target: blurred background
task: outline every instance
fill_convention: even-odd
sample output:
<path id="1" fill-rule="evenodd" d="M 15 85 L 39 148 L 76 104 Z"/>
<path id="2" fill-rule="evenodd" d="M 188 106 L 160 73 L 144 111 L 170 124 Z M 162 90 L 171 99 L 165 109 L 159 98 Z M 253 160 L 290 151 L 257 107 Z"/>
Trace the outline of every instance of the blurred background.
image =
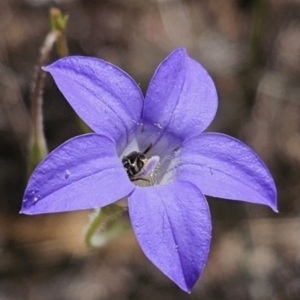
<path id="1" fill-rule="evenodd" d="M 76 299 L 95 300 L 118 299 L 202 299 L 285 300 L 300 299 L 300 0 L 82 0 L 0 0 L 0 299 Z M 83 236 L 90 212 L 82 212 L 35 216 L 18 215 L 27 179 L 26 167 L 31 130 L 30 113 L 30 95 L 41 46 L 49 30 L 49 10 L 52 6 L 60 8 L 69 18 L 66 35 L 70 54 L 94 56 L 107 60 L 126 70 L 141 86 L 144 92 L 157 65 L 173 49 L 180 46 L 186 47 L 190 55 L 205 66 L 215 81 L 219 96 L 219 108 L 216 118 L 208 130 L 223 132 L 239 138 L 255 149 L 266 163 L 274 176 L 278 190 L 279 213 L 275 214 L 268 207 L 208 198 L 213 220 L 213 239 L 207 267 L 191 295 L 182 292 L 144 257 L 132 233 L 125 234 L 102 249 L 91 250 L 84 245 Z M 43 110 L 45 135 L 50 151 L 66 140 L 82 132 L 75 114 L 59 92 L 51 78 L 46 76 Z M 51 62 L 58 58 L 53 51 Z"/>

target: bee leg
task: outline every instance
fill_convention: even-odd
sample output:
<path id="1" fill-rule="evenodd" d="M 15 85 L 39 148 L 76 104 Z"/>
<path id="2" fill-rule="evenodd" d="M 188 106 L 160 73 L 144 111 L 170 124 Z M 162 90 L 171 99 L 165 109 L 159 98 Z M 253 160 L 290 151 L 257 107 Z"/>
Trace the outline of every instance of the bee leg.
<path id="1" fill-rule="evenodd" d="M 151 182 L 148 178 L 142 177 L 133 177 L 135 178 L 131 178 L 131 180 L 132 182 L 140 180 L 144 181 Z"/>
<path id="2" fill-rule="evenodd" d="M 151 149 L 152 145 L 151 143 L 147 149 L 146 147 L 146 149 L 143 153 L 144 155 L 147 154 L 150 149 Z"/>

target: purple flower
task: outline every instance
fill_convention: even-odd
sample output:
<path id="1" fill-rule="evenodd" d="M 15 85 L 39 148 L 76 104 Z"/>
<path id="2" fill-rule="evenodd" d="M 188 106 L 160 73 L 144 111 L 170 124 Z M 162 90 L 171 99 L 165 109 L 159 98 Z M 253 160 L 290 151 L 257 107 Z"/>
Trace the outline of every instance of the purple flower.
<path id="1" fill-rule="evenodd" d="M 31 176 L 24 196 L 22 213 L 31 214 L 62 212 L 103 207 L 124 198 L 128 199 L 128 209 L 134 232 L 144 253 L 156 266 L 182 289 L 189 292 L 197 281 L 206 263 L 209 251 L 211 235 L 211 219 L 205 195 L 268 205 L 276 212 L 276 190 L 273 179 L 265 165 L 251 149 L 238 140 L 223 134 L 215 133 L 202 133 L 214 118 L 217 108 L 217 94 L 212 80 L 206 71 L 200 64 L 189 57 L 184 49 L 176 49 L 158 67 L 150 83 L 145 99 L 139 87 L 130 76 L 112 64 L 95 58 L 81 57 L 66 57 L 43 69 L 51 73 L 58 87 L 75 111 L 96 132 L 73 138 L 56 149 L 43 160 Z M 139 160 L 140 167 L 132 161 L 132 170 L 125 170 L 122 158 L 133 151 L 143 152 L 149 149 L 145 155 L 149 160 Z M 129 171 L 139 173 L 129 179 Z M 136 185 L 142 182 L 147 183 L 142 187 Z"/>

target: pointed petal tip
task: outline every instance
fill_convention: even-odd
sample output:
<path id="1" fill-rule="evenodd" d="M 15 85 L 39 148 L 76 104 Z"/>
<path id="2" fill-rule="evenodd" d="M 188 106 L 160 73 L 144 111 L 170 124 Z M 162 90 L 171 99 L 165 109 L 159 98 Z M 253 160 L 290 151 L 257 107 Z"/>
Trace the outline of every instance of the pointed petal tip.
<path id="1" fill-rule="evenodd" d="M 279 211 L 277 207 L 277 205 L 273 205 L 275 206 L 271 206 L 271 208 L 275 213 L 279 213 Z"/>
<path id="2" fill-rule="evenodd" d="M 176 56 L 180 56 L 182 60 L 183 59 L 184 59 L 188 57 L 188 55 L 187 50 L 183 47 L 179 47 L 181 48 L 178 48 L 174 50 L 169 54 L 167 58 L 169 57 Z"/>
<path id="3" fill-rule="evenodd" d="M 41 67 L 41 68 L 43 71 L 51 73 L 53 68 L 54 66 L 55 68 L 56 63 L 64 59 L 58 59 L 60 60 L 56 61 L 51 64 L 44 66 Z"/>
<path id="4" fill-rule="evenodd" d="M 46 72 L 49 72 L 49 66 L 42 66 L 41 69 Z"/>
<path id="5" fill-rule="evenodd" d="M 68 56 L 61 58 L 45 66 L 42 66 L 41 69 L 47 72 L 51 73 L 51 71 L 57 67 L 58 67 L 62 64 L 67 63 L 67 62 L 77 58 L 83 58 L 80 56 Z"/>
<path id="6" fill-rule="evenodd" d="M 186 286 L 182 286 L 177 283 L 176 283 L 180 289 L 188 294 L 191 294 L 192 289 L 194 285 L 192 287 L 188 287 L 186 284 Z"/>
<path id="7" fill-rule="evenodd" d="M 272 187 L 272 197 L 269 197 L 270 200 L 266 202 L 266 205 L 270 207 L 275 213 L 277 213 L 279 212 L 278 208 L 277 197 L 277 191 L 275 183 L 273 178 L 270 172 L 267 167 L 266 167 L 270 177 L 271 178 L 273 182 Z"/>
<path id="8" fill-rule="evenodd" d="M 30 213 L 30 212 L 24 210 L 20 210 L 19 214 L 23 215 L 27 215 L 30 216 L 34 215 L 34 213 Z"/>
<path id="9" fill-rule="evenodd" d="M 184 54 L 187 54 L 187 51 L 185 47 L 179 47 L 177 48 L 170 53 L 174 53 L 178 52 L 179 53 L 180 52 Z"/>
<path id="10" fill-rule="evenodd" d="M 33 209 L 34 205 L 29 203 L 25 200 L 25 201 L 23 200 L 22 206 L 20 212 L 19 210 L 19 214 L 28 215 L 32 215 L 36 214 Z M 25 194 L 26 196 L 26 191 Z"/>
<path id="11" fill-rule="evenodd" d="M 277 213 L 279 212 L 277 204 L 277 203 L 276 199 L 275 201 L 268 201 L 270 200 L 266 201 L 266 203 L 256 203 L 258 204 L 262 204 L 272 209 L 273 212 Z M 275 192 L 276 194 L 276 189 Z"/>
<path id="12" fill-rule="evenodd" d="M 33 206 L 28 206 L 30 207 L 22 207 L 19 213 L 19 214 L 32 216 L 33 215 L 44 214 L 48 214 L 51 213 L 45 210 L 42 210 L 38 209 Z M 58 211 L 55 213 L 59 213 L 64 211 Z"/>
<path id="13" fill-rule="evenodd" d="M 195 282 L 192 283 L 184 282 L 184 284 L 180 283 L 182 282 L 178 282 L 174 281 L 175 284 L 183 291 L 188 294 L 191 294 L 194 287 L 199 279 L 199 277 Z"/>
<path id="14" fill-rule="evenodd" d="M 19 214 L 26 215 L 32 215 L 32 213 L 29 213 L 31 212 L 27 209 L 23 207 L 22 207 L 20 211 L 19 210 Z"/>

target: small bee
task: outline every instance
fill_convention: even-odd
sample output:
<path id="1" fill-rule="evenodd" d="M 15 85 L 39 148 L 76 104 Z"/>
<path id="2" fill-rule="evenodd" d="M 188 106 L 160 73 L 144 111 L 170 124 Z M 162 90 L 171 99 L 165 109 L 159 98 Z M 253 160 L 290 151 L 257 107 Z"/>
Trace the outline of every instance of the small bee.
<path id="1" fill-rule="evenodd" d="M 130 153 L 122 158 L 122 163 L 127 173 L 129 178 L 131 181 L 135 181 L 140 179 L 145 180 L 144 178 L 137 178 L 136 175 L 140 173 L 146 164 L 148 160 L 145 156 L 150 149 L 152 145 L 150 145 L 145 151 L 141 153 L 141 152 L 134 151 Z"/>

